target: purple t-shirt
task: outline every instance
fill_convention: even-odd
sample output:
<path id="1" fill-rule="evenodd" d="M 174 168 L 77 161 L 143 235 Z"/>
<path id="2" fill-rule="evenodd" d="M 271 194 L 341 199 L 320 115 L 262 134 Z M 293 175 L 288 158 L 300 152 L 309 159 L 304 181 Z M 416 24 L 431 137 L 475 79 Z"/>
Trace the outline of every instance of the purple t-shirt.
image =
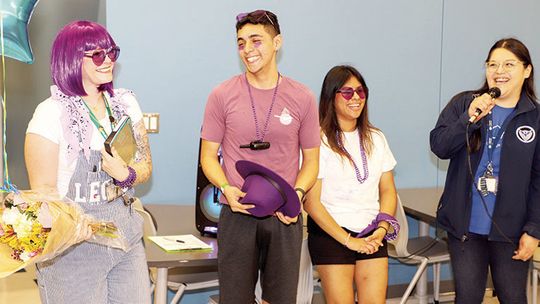
<path id="1" fill-rule="evenodd" d="M 256 139 L 256 128 L 245 75 L 241 74 L 222 83 L 212 91 L 208 99 L 205 111 L 201 134 L 202 139 L 221 144 L 223 159 L 223 168 L 229 183 L 234 186 L 241 188 L 243 180 L 234 167 L 237 160 L 248 160 L 262 165 L 273 170 L 294 186 L 299 169 L 299 163 L 300 149 L 307 149 L 320 147 L 320 138 L 317 106 L 314 96 L 307 87 L 287 77 L 282 76 L 264 139 L 272 144 L 269 149 L 255 151 L 248 149 L 239 149 L 240 145 L 248 144 Z M 275 89 L 258 89 L 251 86 L 252 93 L 260 133 L 264 132 L 264 127 Z"/>

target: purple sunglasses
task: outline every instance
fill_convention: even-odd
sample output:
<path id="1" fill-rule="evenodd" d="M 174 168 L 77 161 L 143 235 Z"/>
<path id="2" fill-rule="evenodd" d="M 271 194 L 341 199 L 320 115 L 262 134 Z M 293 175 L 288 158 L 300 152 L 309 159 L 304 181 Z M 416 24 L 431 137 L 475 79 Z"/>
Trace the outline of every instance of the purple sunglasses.
<path id="1" fill-rule="evenodd" d="M 360 98 L 361 99 L 365 99 L 366 96 L 362 86 L 360 86 L 355 89 L 351 87 L 342 87 L 341 89 L 337 90 L 337 93 L 341 93 L 342 97 L 346 100 L 349 100 L 353 98 L 355 92 L 357 93 Z"/>
<path id="2" fill-rule="evenodd" d="M 114 62 L 118 59 L 120 52 L 120 47 L 118 46 L 114 46 L 107 49 L 95 50 L 84 54 L 85 57 L 92 58 L 93 63 L 97 66 L 101 66 L 104 62 L 106 58 L 107 55 L 113 63 Z"/>

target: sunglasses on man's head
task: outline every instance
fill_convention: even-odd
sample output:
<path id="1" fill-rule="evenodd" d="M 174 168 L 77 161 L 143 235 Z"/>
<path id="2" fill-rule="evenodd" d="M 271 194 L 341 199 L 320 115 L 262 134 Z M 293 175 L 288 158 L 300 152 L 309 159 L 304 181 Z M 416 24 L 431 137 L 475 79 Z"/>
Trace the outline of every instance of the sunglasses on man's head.
<path id="1" fill-rule="evenodd" d="M 345 100 L 349 100 L 353 98 L 355 92 L 357 93 L 360 99 L 365 99 L 366 96 L 362 86 L 360 86 L 356 88 L 357 89 L 350 87 L 343 87 L 336 92 L 339 93 L 340 93 Z"/>
<path id="2" fill-rule="evenodd" d="M 245 13 L 241 13 L 236 16 L 236 20 L 237 22 L 241 22 L 244 19 L 249 16 L 251 16 L 255 18 L 255 21 L 260 22 L 261 20 L 261 18 L 266 18 L 274 27 L 274 23 L 270 17 L 265 10 L 256 10 L 256 11 Z"/>
<path id="3" fill-rule="evenodd" d="M 120 52 L 120 47 L 118 46 L 114 46 L 107 49 L 96 50 L 92 51 L 85 52 L 84 55 L 85 57 L 92 58 L 93 63 L 97 66 L 101 66 L 104 62 L 106 58 L 107 55 L 113 63 L 114 62 L 118 59 Z"/>

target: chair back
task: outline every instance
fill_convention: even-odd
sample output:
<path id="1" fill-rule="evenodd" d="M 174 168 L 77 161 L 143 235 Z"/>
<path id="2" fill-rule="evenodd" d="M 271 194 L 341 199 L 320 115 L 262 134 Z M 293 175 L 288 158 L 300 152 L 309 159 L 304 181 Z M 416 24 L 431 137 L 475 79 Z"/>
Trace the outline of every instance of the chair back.
<path id="1" fill-rule="evenodd" d="M 139 198 L 136 198 L 134 202 L 132 203 L 133 205 L 134 210 L 135 210 L 142 216 L 143 220 L 143 236 L 147 237 L 148 236 L 156 236 L 157 234 L 157 230 L 154 224 L 153 218 L 151 214 L 147 211 L 144 208 L 142 203 Z"/>
<path id="2" fill-rule="evenodd" d="M 540 270 L 540 247 L 537 247 L 534 252 L 532 260 L 533 264 L 533 267 Z"/>
<path id="3" fill-rule="evenodd" d="M 388 250 L 391 257 L 405 257 L 410 255 L 407 249 L 409 235 L 408 234 L 408 224 L 406 215 L 401 201 L 399 195 L 397 195 L 396 218 L 400 225 L 400 230 L 398 235 L 396 239 L 388 242 L 389 246 Z"/>

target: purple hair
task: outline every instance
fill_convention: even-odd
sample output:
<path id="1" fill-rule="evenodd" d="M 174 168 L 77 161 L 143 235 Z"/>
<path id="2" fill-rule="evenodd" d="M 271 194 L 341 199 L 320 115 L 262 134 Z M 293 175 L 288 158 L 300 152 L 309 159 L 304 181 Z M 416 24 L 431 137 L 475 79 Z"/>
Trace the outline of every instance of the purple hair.
<path id="1" fill-rule="evenodd" d="M 84 52 L 96 49 L 107 49 L 116 45 L 113 39 L 104 27 L 94 22 L 88 21 L 74 21 L 64 26 L 57 35 L 53 43 L 51 54 L 51 60 L 50 64 L 53 83 L 58 86 L 63 93 L 70 96 L 84 96 L 88 95 L 83 86 L 82 79 L 82 64 Z M 107 91 L 112 97 L 113 93 L 113 81 L 100 85 L 98 91 Z"/>

